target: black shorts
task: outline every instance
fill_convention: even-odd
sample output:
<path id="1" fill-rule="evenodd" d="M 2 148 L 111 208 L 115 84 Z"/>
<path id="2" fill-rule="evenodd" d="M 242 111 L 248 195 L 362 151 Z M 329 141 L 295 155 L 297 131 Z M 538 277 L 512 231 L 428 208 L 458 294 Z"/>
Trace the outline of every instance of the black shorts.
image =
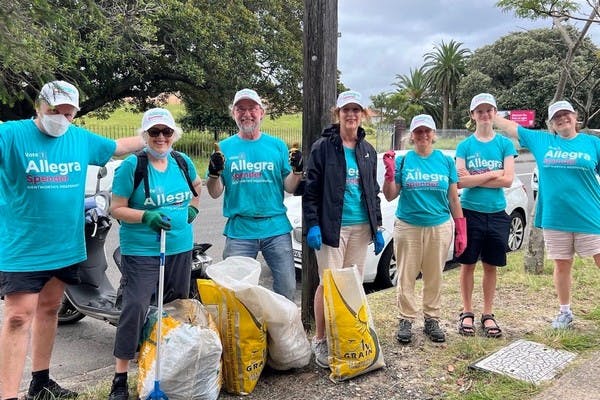
<path id="1" fill-rule="evenodd" d="M 52 278 L 55 277 L 67 284 L 80 284 L 79 269 L 79 263 L 71 266 L 53 270 L 26 272 L 0 272 L 0 296 L 3 297 L 8 294 L 21 292 L 24 293 L 39 293 L 47 282 Z"/>
<path id="2" fill-rule="evenodd" d="M 462 209 L 467 222 L 467 246 L 464 252 L 461 256 L 457 257 L 457 261 L 463 264 L 474 264 L 480 259 L 485 263 L 494 266 L 505 266 L 507 261 L 506 254 L 508 250 L 508 240 L 510 228 L 510 218 L 504 210 L 496 213 L 485 213 L 467 209 Z"/>

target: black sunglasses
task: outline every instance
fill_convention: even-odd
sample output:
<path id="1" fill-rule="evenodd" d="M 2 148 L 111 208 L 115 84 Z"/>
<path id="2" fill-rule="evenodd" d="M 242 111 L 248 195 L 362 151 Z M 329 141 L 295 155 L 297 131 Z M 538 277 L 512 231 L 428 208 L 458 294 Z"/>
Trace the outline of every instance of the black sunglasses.
<path id="1" fill-rule="evenodd" d="M 174 129 L 168 127 L 162 128 L 157 128 L 153 127 L 149 129 L 148 128 L 147 132 L 149 136 L 154 138 L 158 137 L 161 133 L 166 138 L 172 137 L 174 133 Z"/>

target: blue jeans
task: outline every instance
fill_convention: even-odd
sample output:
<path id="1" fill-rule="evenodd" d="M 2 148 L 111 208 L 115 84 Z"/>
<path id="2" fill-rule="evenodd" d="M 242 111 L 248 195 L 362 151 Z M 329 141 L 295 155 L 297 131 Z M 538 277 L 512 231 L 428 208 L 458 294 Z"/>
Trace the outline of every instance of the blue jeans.
<path id="1" fill-rule="evenodd" d="M 237 239 L 227 237 L 223 254 L 223 259 L 232 256 L 244 256 L 252 258 L 256 258 L 260 250 L 264 258 L 271 271 L 273 278 L 273 290 L 294 302 L 296 285 L 295 274 L 295 268 L 293 258 L 291 235 L 287 233 L 281 235 L 260 239 Z"/>

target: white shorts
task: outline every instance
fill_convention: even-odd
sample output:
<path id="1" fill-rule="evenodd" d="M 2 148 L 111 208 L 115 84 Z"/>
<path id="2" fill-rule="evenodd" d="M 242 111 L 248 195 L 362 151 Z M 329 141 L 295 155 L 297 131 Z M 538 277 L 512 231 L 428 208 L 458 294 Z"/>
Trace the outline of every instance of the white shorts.
<path id="1" fill-rule="evenodd" d="M 600 235 L 568 232 L 548 229 L 543 229 L 543 235 L 548 259 L 556 259 L 565 260 L 572 259 L 576 253 L 581 257 L 593 256 L 600 253 Z"/>

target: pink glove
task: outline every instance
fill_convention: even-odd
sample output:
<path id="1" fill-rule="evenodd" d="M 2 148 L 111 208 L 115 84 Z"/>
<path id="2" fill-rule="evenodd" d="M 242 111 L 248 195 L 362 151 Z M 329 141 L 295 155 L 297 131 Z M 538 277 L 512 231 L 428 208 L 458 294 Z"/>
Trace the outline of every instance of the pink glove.
<path id="1" fill-rule="evenodd" d="M 390 150 L 386 152 L 385 152 L 383 156 L 383 161 L 385 168 L 385 181 L 390 182 L 394 182 L 395 168 L 395 154 L 394 150 Z"/>
<path id="2" fill-rule="evenodd" d="M 455 238 L 454 249 L 456 257 L 460 256 L 466 248 L 467 244 L 467 235 L 466 218 L 454 218 L 455 226 Z"/>

